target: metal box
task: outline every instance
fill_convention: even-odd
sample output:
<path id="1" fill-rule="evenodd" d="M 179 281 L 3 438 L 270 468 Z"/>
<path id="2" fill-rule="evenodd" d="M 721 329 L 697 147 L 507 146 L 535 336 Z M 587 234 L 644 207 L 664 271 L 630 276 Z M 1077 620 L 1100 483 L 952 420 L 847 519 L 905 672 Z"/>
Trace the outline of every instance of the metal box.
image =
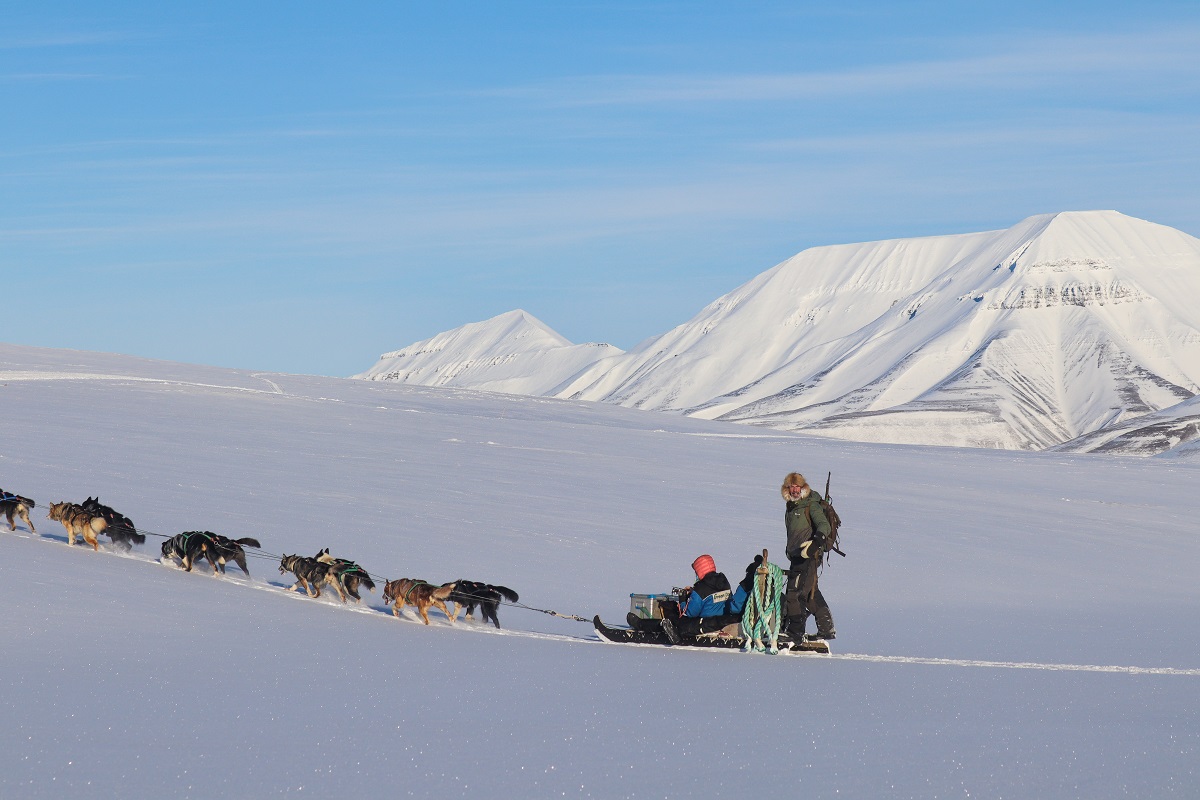
<path id="1" fill-rule="evenodd" d="M 662 604 L 667 601 L 676 602 L 677 598 L 672 594 L 642 594 L 630 593 L 630 612 L 643 619 L 663 618 Z"/>

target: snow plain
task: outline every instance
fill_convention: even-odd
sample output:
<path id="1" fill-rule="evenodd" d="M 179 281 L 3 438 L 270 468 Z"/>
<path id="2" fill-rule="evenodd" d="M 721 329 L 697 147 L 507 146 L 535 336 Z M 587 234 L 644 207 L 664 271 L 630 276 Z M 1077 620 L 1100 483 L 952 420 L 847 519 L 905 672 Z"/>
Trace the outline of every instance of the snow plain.
<path id="1" fill-rule="evenodd" d="M 587 403 L 361 381 L 241 372 L 115 356 L 0 345 L 0 487 L 34 497 L 37 532 L 0 530 L 0 798 L 369 796 L 648 798 L 757 795 L 868 798 L 1038 798 L 1194 797 L 1200 794 L 1200 545 L 1196 462 L 851 443 Z M 185 572 L 157 563 L 157 537 L 128 555 L 66 546 L 63 529 L 44 515 L 49 502 L 97 495 L 153 533 L 203 529 L 259 538 L 268 554 L 332 550 L 385 577 L 485 580 L 514 587 L 528 607 L 621 620 L 631 592 L 663 591 L 688 581 L 690 560 L 705 551 L 733 578 L 761 548 L 782 549 L 780 478 L 794 468 L 821 482 L 830 470 L 847 552 L 821 579 L 840 631 L 832 658 L 612 646 L 596 641 L 589 625 L 520 608 L 501 608 L 502 632 L 433 615 L 432 627 L 386 613 L 378 590 L 358 609 L 289 592 L 272 559 L 251 558 L 251 578 Z"/>

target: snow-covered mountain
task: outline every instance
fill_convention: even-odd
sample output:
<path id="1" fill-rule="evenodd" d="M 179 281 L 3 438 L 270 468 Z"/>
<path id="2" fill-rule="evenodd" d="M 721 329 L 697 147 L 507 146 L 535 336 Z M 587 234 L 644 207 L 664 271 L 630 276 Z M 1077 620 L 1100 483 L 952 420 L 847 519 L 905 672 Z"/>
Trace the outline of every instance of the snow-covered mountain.
<path id="1" fill-rule="evenodd" d="M 428 386 L 453 386 L 527 395 L 542 395 L 550 392 L 567 376 L 575 374 L 601 359 L 621 354 L 621 350 L 607 344 L 575 345 L 523 310 L 514 310 L 482 322 L 468 324 L 382 356 L 373 368 L 356 377 L 372 380 L 393 381 Z"/>
<path id="2" fill-rule="evenodd" d="M 1105 427 L 1052 449 L 1059 452 L 1100 453 L 1112 453 L 1126 455 L 1144 455 L 1165 454 L 1175 457 L 1194 456 L 1200 453 L 1200 395 L 1164 410 L 1148 414 Z"/>
<path id="3" fill-rule="evenodd" d="M 1002 231 L 811 248 L 776 266 L 712 303 L 689 321 L 624 353 L 611 353 L 571 373 L 572 363 L 523 350 L 505 377 L 508 388 L 471 381 L 465 373 L 456 385 L 597 401 L 858 440 L 1025 449 L 1052 448 L 1174 406 L 1200 393 L 1200 240 L 1176 230 L 1111 211 L 1040 214 Z M 439 351 L 424 369 L 445 371 L 467 358 L 449 346 Z M 492 353 L 516 353 L 518 344 L 492 335 Z M 494 334 L 507 315 L 480 325 Z M 378 366 L 367 375 L 378 378 L 387 371 Z"/>

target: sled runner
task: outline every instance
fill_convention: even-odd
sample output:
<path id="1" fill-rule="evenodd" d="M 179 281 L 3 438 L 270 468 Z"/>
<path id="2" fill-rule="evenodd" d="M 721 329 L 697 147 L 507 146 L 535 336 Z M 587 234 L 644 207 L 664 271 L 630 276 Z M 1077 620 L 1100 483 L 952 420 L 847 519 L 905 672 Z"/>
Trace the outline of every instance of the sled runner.
<path id="1" fill-rule="evenodd" d="M 730 626 L 717 632 L 704 634 L 694 638 L 683 638 L 678 645 L 672 645 L 665 633 L 660 632 L 638 631 L 628 628 L 610 626 L 604 623 L 598 615 L 593 620 L 593 625 L 598 636 L 604 641 L 621 644 L 637 644 L 703 648 L 745 649 L 748 640 L 738 632 L 730 632 L 729 627 L 737 631 L 737 626 Z M 795 643 L 784 634 L 779 637 L 778 646 L 781 651 L 786 649 L 795 652 L 828 654 L 830 650 L 828 643 L 823 640 L 816 639 Z"/>

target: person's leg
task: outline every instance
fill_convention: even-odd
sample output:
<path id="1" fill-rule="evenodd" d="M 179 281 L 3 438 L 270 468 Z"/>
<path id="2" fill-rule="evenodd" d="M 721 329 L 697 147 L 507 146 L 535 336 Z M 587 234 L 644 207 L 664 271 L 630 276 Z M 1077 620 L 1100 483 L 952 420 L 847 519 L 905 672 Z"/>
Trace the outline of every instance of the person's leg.
<path id="1" fill-rule="evenodd" d="M 785 610 L 785 622 L 784 631 L 795 641 L 802 641 L 803 639 L 809 613 L 809 609 L 803 594 L 803 588 L 806 582 L 808 563 L 804 560 L 792 561 L 788 573 Z"/>
<path id="2" fill-rule="evenodd" d="M 818 586 L 814 591 L 813 596 L 807 603 L 808 608 L 816 619 L 817 625 L 817 637 L 829 640 L 835 639 L 836 633 L 832 616 L 830 609 Z"/>

